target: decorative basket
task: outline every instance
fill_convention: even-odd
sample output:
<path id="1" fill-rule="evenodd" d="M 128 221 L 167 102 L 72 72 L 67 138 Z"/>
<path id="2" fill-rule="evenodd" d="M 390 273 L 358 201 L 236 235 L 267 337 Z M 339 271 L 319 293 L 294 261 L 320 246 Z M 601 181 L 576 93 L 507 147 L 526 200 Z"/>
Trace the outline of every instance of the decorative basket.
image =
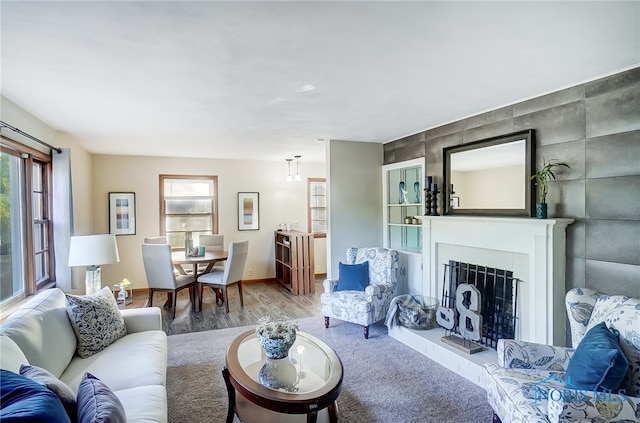
<path id="1" fill-rule="evenodd" d="M 431 329 L 437 326 L 436 317 L 436 311 L 438 306 L 438 302 L 435 298 L 418 295 L 403 295 L 398 304 L 398 310 L 396 317 L 399 324 L 410 329 L 423 330 Z"/>

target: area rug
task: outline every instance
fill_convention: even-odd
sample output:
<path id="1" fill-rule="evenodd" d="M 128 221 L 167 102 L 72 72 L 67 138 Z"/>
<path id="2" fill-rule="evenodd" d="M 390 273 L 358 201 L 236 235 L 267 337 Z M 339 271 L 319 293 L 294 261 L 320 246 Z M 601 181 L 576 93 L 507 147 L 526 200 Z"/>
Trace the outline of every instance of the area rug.
<path id="1" fill-rule="evenodd" d="M 338 399 L 339 421 L 347 423 L 426 423 L 491 422 L 492 412 L 483 389 L 388 336 L 386 327 L 381 324 L 371 325 L 369 340 L 364 340 L 362 326 L 331 319 L 331 327 L 325 330 L 322 316 L 298 320 L 301 330 L 317 337 L 334 349 L 342 360 L 344 371 L 342 390 Z M 226 349 L 236 336 L 256 326 L 241 327 L 169 336 L 167 382 L 169 422 L 184 423 L 224 422 L 227 410 L 227 394 L 221 372 L 225 362 Z"/>

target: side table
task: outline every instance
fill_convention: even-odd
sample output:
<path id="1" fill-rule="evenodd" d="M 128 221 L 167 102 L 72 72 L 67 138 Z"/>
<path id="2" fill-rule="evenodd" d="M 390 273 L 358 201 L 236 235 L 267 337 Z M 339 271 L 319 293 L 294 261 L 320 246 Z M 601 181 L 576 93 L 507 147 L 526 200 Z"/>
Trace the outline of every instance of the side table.
<path id="1" fill-rule="evenodd" d="M 129 304 L 125 305 L 119 304 L 118 307 L 120 309 L 144 308 L 148 306 L 148 298 L 144 297 L 146 298 L 133 299 Z"/>

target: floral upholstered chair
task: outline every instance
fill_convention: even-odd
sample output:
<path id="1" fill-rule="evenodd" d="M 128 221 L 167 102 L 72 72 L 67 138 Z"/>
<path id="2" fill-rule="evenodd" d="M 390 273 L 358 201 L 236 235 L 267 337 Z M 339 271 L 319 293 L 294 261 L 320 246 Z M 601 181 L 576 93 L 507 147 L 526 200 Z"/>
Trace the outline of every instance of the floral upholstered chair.
<path id="1" fill-rule="evenodd" d="M 348 322 L 364 325 L 364 337 L 368 340 L 369 332 L 369 325 L 385 318 L 390 303 L 396 294 L 397 274 L 399 263 L 398 251 L 382 248 L 348 248 L 346 255 L 346 262 L 340 264 L 341 273 L 338 280 L 326 279 L 323 284 L 324 291 L 321 297 L 322 309 L 325 320 L 325 327 L 329 328 L 329 318 L 333 317 Z M 361 286 L 352 287 L 348 286 L 341 286 L 345 280 L 345 275 L 349 267 L 355 265 L 362 265 L 366 263 L 368 268 Z"/>
<path id="2" fill-rule="evenodd" d="M 502 421 L 506 423 L 527 422 L 545 423 L 552 422 L 640 422 L 640 299 L 621 296 L 608 296 L 589 289 L 571 289 L 566 296 L 566 306 L 571 329 L 573 348 L 558 347 L 511 340 L 498 340 L 498 365 L 492 364 L 485 365 L 483 373 L 489 401 L 494 411 L 494 422 Z M 600 391 L 580 389 L 571 383 L 569 364 L 578 350 L 578 346 L 592 328 L 599 326 L 619 340 L 619 349 L 626 359 L 620 371 L 624 376 L 618 388 Z M 573 365 L 580 371 L 593 371 L 593 366 L 583 366 L 580 360 L 581 366 Z M 589 355 L 596 355 L 594 349 L 583 349 Z"/>

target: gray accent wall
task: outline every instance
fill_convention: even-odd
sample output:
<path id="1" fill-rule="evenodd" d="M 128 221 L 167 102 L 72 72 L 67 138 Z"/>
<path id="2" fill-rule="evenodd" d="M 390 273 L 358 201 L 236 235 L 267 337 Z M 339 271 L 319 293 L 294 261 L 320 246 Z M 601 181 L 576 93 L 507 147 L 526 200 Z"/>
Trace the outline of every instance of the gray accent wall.
<path id="1" fill-rule="evenodd" d="M 434 175 L 434 182 L 442 183 L 443 163 L 442 148 L 527 129 L 536 129 L 536 164 L 540 164 L 543 157 L 570 163 L 571 169 L 557 174 L 557 181 L 551 182 L 547 199 L 550 217 L 568 217 L 576 220 L 567 230 L 567 269 L 566 288 L 587 287 L 611 294 L 622 294 L 640 297 L 640 67 L 441 126 L 388 143 L 384 145 L 384 165 L 425 156 L 426 175 Z"/>
<path id="2" fill-rule="evenodd" d="M 338 278 L 338 263 L 345 260 L 347 248 L 352 247 L 382 246 L 382 229 L 382 182 L 381 169 L 383 157 L 383 144 L 375 143 L 353 142 L 330 140 L 327 149 L 327 196 L 328 202 L 327 265 L 327 278 Z"/>

